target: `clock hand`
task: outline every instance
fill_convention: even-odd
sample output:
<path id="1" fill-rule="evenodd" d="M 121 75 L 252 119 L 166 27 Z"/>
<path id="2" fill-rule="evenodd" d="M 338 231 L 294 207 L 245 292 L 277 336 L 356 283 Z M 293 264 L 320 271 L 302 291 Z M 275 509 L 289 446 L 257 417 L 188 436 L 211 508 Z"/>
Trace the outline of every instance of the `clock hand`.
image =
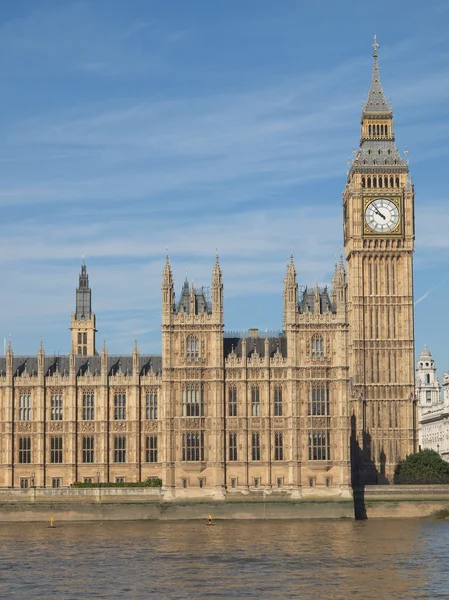
<path id="1" fill-rule="evenodd" d="M 377 208 L 378 207 L 374 207 L 375 212 L 385 220 L 386 219 L 385 215 L 382 214 Z"/>

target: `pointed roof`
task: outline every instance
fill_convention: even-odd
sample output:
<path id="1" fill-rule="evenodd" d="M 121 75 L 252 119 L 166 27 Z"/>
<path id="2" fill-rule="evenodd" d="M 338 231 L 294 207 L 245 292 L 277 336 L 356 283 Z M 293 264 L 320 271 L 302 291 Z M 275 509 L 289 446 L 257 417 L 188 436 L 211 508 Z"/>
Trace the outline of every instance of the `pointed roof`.
<path id="1" fill-rule="evenodd" d="M 172 277 L 172 273 L 169 256 L 167 252 L 166 257 L 166 259 L 163 272 L 163 282 L 167 284 L 173 283 L 172 282 L 173 278 Z"/>
<path id="2" fill-rule="evenodd" d="M 426 360 L 432 359 L 432 356 L 428 348 L 427 349 L 427 345 L 424 345 L 424 347 L 420 355 L 419 360 Z"/>
<path id="3" fill-rule="evenodd" d="M 380 78 L 378 63 L 378 55 L 377 51 L 379 46 L 375 35 L 374 37 L 373 50 L 374 48 L 373 57 L 373 69 L 371 86 L 369 92 L 368 98 L 363 109 L 364 113 L 380 115 L 381 113 L 385 113 L 391 116 L 391 109 L 385 97 Z"/>
<path id="4" fill-rule="evenodd" d="M 221 280 L 222 275 L 221 268 L 219 262 L 219 257 L 218 252 L 217 250 L 215 264 L 213 270 L 213 282 L 216 282 Z"/>
<path id="5" fill-rule="evenodd" d="M 293 280 L 296 278 L 296 271 L 294 263 L 293 255 L 294 254 L 290 253 L 290 258 L 287 264 L 286 277 L 286 279 Z"/>

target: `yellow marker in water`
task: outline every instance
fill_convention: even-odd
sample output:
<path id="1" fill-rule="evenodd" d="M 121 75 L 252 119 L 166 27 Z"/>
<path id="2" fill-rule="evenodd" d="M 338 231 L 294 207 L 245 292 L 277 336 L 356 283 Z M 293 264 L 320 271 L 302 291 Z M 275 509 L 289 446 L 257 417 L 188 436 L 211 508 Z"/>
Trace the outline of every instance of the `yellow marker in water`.
<path id="1" fill-rule="evenodd" d="M 52 515 L 50 518 L 50 527 L 53 527 L 54 525 L 54 518 Z"/>

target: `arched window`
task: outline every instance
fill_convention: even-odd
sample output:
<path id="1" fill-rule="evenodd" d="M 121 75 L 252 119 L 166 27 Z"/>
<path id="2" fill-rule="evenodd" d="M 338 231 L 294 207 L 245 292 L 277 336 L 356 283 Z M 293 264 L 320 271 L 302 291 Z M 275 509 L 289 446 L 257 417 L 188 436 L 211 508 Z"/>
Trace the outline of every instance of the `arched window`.
<path id="1" fill-rule="evenodd" d="M 371 177 L 368 177 L 367 182 L 368 183 L 367 187 L 370 188 L 371 188 Z"/>
<path id="2" fill-rule="evenodd" d="M 323 337 L 319 335 L 315 335 L 312 339 L 312 358 L 323 358 L 324 356 L 324 341 Z"/>
<path id="3" fill-rule="evenodd" d="M 394 187 L 394 182 L 393 177 L 390 177 L 390 187 Z"/>
<path id="4" fill-rule="evenodd" d="M 81 344 L 82 342 L 82 335 L 80 331 L 78 334 L 78 343 Z"/>
<path id="5" fill-rule="evenodd" d="M 199 339 L 195 336 L 191 335 L 187 337 L 186 346 L 186 356 L 187 360 L 194 360 L 199 358 Z"/>
<path id="6" fill-rule="evenodd" d="M 87 333 L 83 333 L 83 343 L 86 344 L 87 344 Z"/>
<path id="7" fill-rule="evenodd" d="M 283 414 L 282 388 L 281 386 L 275 386 L 274 391 L 274 416 L 282 416 Z"/>
<path id="8" fill-rule="evenodd" d="M 365 177 L 362 177 L 362 187 L 365 188 L 366 182 Z"/>
<path id="9" fill-rule="evenodd" d="M 147 420 L 158 420 L 158 397 L 157 390 L 146 391 L 145 404 L 145 416 Z"/>
<path id="10" fill-rule="evenodd" d="M 204 415 L 204 409 L 203 394 L 201 386 L 198 384 L 192 384 L 187 386 L 183 389 L 182 396 L 182 415 L 185 417 L 196 417 Z"/>
<path id="11" fill-rule="evenodd" d="M 260 391 L 258 386 L 254 385 L 251 389 L 251 416 L 260 416 Z"/>
<path id="12" fill-rule="evenodd" d="M 309 390 L 308 405 L 308 416 L 329 416 L 330 414 L 329 391 L 327 385 L 323 384 L 313 385 Z"/>
<path id="13" fill-rule="evenodd" d="M 83 346 L 83 355 L 86 356 L 87 356 L 87 347 L 85 346 Z"/>
<path id="14" fill-rule="evenodd" d="M 229 388 L 228 393 L 228 412 L 229 416 L 233 417 L 237 416 L 237 389 L 235 385 L 231 385 Z"/>
<path id="15" fill-rule="evenodd" d="M 78 346 L 78 355 L 82 355 L 82 351 L 81 346 Z"/>
<path id="16" fill-rule="evenodd" d="M 430 384 L 430 374 L 426 374 L 426 384 Z"/>
<path id="17" fill-rule="evenodd" d="M 399 187 L 399 177 L 396 177 L 396 187 Z"/>
<path id="18" fill-rule="evenodd" d="M 382 187 L 383 182 L 382 177 L 379 177 L 379 187 Z"/>
<path id="19" fill-rule="evenodd" d="M 373 177 L 373 187 L 376 188 L 377 188 L 377 178 L 375 177 Z M 375 164 L 375 161 L 374 162 Z"/>
<path id="20" fill-rule="evenodd" d="M 388 177 L 385 176 L 384 179 L 384 187 L 388 187 Z"/>

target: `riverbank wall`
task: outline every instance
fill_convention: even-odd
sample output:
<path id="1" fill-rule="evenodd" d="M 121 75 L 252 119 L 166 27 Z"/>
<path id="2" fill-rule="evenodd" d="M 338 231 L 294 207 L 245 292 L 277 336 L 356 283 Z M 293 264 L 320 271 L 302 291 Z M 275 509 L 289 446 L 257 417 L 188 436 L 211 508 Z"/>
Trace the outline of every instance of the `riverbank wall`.
<path id="1" fill-rule="evenodd" d="M 208 497 L 164 498 L 165 492 L 155 488 L 130 488 L 48 489 L 32 488 L 27 490 L 11 489 L 0 490 L 0 522 L 47 521 L 52 517 L 57 521 L 167 520 L 205 520 L 211 513 L 214 520 L 227 519 L 291 519 L 422 518 L 449 514 L 449 484 L 428 486 L 370 486 L 347 495 L 337 496 L 328 495 L 295 498 L 288 492 L 268 492 L 264 490 L 241 493 L 229 493 L 223 498 L 214 500 Z"/>

